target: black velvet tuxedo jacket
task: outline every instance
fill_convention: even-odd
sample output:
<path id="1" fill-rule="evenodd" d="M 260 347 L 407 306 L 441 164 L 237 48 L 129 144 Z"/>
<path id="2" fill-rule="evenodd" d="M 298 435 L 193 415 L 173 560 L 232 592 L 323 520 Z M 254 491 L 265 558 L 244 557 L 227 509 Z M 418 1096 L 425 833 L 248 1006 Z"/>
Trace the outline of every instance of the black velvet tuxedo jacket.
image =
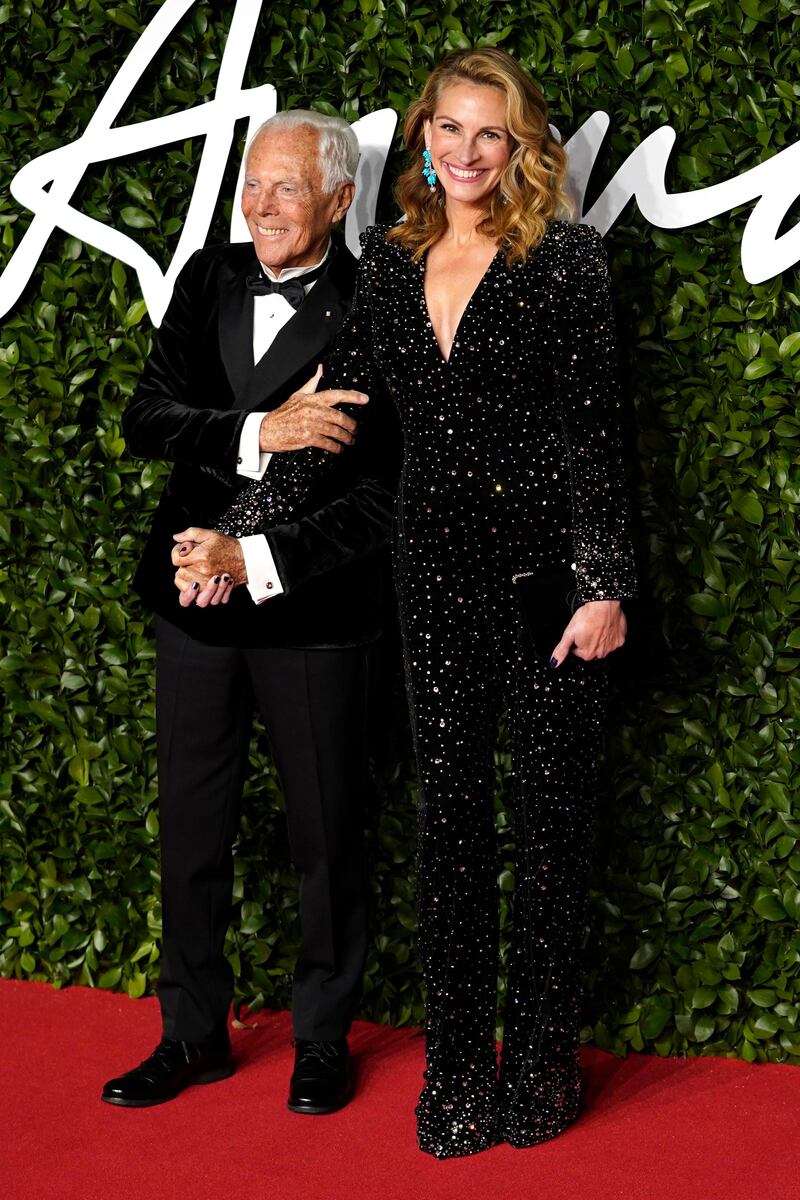
<path id="1" fill-rule="evenodd" d="M 273 410 L 310 378 L 343 321 L 353 293 L 357 262 L 337 237 L 332 262 L 256 366 L 252 353 L 253 298 L 244 281 L 259 270 L 252 243 L 209 247 L 196 252 L 178 277 L 173 296 L 122 424 L 129 449 L 136 456 L 173 462 L 134 583 L 137 591 L 150 608 L 198 640 L 216 645 L 338 647 L 362 644 L 379 636 L 386 601 L 389 541 L 401 450 L 399 429 L 393 422 L 393 407 L 373 397 L 361 412 L 355 446 L 344 449 L 283 523 L 262 531 L 267 537 L 285 593 L 256 606 L 243 586 L 235 588 L 229 604 L 201 609 L 179 606 L 171 555 L 174 534 L 189 526 L 212 528 L 249 481 L 236 474 L 240 434 L 248 412 Z"/>

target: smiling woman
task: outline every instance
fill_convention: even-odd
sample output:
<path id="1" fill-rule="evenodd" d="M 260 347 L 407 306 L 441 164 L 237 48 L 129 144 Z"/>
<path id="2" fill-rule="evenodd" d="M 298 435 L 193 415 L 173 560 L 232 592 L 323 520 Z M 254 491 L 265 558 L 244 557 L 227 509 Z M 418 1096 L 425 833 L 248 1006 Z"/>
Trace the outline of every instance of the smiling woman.
<path id="1" fill-rule="evenodd" d="M 404 125 L 404 139 L 412 165 L 399 177 L 396 190 L 398 203 L 408 220 L 391 231 L 388 238 L 409 248 L 416 261 L 441 238 L 448 226 L 445 199 L 485 205 L 477 229 L 483 236 L 504 242 L 509 263 L 523 260 L 529 248 L 540 242 L 551 219 L 569 213 L 570 205 L 564 186 L 567 167 L 566 153 L 551 134 L 546 103 L 531 79 L 501 50 L 456 53 L 431 74 L 420 97 L 410 105 Z M 427 148 L 442 191 L 430 187 L 416 163 Z"/>
<path id="2" fill-rule="evenodd" d="M 407 222 L 365 234 L 355 303 L 324 369 L 327 386 L 364 389 L 375 403 L 385 383 L 398 409 L 405 439 L 394 557 L 419 784 L 419 942 L 427 991 L 425 1084 L 417 1107 L 419 1147 L 438 1157 L 474 1154 L 502 1140 L 521 1148 L 555 1137 L 576 1117 L 581 1094 L 577 1055 L 581 942 L 597 758 L 605 712 L 606 680 L 602 660 L 624 642 L 626 628 L 620 602 L 635 590 L 620 459 L 614 343 L 604 253 L 596 231 L 555 219 L 564 206 L 565 155 L 550 135 L 545 104 L 529 77 L 509 55 L 495 49 L 455 54 L 435 70 L 407 118 L 405 137 L 413 161 L 397 188 Z M 495 1047 L 498 936 L 492 754 L 501 710 L 508 710 L 517 782 L 515 924 L 499 1079 Z M 264 486 L 271 495 L 292 482 L 279 462 Z"/>
<path id="3" fill-rule="evenodd" d="M 560 1134 L 577 1114 L 581 1092 L 577 1056 L 581 938 L 597 760 L 606 706 L 605 658 L 625 641 L 626 625 L 620 602 L 635 590 L 620 458 L 614 342 L 604 253 L 596 231 L 564 222 L 566 157 L 551 135 L 545 101 L 516 60 L 499 49 L 457 52 L 437 67 L 407 115 L 404 136 L 412 160 L 396 191 L 407 220 L 367 242 L 361 270 L 368 304 L 347 323 L 351 340 L 337 343 L 332 374 L 339 386 L 356 386 L 350 374 L 366 350 L 387 382 L 401 413 L 405 445 L 395 562 L 420 788 L 419 866 L 420 948 L 427 988 L 426 1079 L 417 1110 L 419 1145 L 440 1158 L 474 1153 L 501 1141 L 526 1147 Z M 499 1080 L 494 1035 L 498 946 L 492 752 L 498 715 L 508 711 L 517 791 L 515 830 L 518 863 L 512 952 Z"/>
<path id="4" fill-rule="evenodd" d="M 636 592 L 621 462 L 614 340 L 605 256 L 596 230 L 555 219 L 563 206 L 564 155 L 549 133 L 546 105 L 531 81 L 511 56 L 494 49 L 456 53 L 434 71 L 404 130 L 413 163 L 397 189 L 407 222 L 364 234 L 354 305 L 325 363 L 325 386 L 364 391 L 379 413 L 388 388 L 402 423 L 404 450 L 394 544 L 394 562 L 419 783 L 419 944 L 427 991 L 425 1084 L 417 1108 L 419 1146 L 439 1158 L 473 1154 L 502 1141 L 523 1148 L 560 1134 L 577 1115 L 581 1090 L 578 1057 L 580 954 L 597 764 L 606 707 L 605 657 L 623 644 L 627 630 L 620 602 Z M 495 1042 L 498 947 L 493 751 L 499 714 L 508 711 L 517 794 L 515 819 L 517 866 L 513 940 L 499 1078 Z M 297 492 L 292 463 L 280 457 L 269 472 L 236 500 L 245 517 Z M 314 456 L 318 471 L 330 470 L 330 456 Z"/>

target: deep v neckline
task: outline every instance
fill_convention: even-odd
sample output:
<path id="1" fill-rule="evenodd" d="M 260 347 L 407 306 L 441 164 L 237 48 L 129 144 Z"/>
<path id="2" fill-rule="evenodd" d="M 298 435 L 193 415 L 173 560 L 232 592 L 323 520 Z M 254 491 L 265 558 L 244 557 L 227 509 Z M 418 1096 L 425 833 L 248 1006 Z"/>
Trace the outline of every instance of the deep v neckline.
<path id="1" fill-rule="evenodd" d="M 462 312 L 453 334 L 453 339 L 450 346 L 449 354 L 445 356 L 436 334 L 425 294 L 425 278 L 427 270 L 427 251 L 420 261 L 419 277 L 422 306 L 427 325 L 435 348 L 441 360 L 445 367 L 449 366 L 459 335 L 468 313 L 478 293 L 491 273 L 498 258 L 502 251 L 502 246 L 498 248 L 472 291 Z"/>

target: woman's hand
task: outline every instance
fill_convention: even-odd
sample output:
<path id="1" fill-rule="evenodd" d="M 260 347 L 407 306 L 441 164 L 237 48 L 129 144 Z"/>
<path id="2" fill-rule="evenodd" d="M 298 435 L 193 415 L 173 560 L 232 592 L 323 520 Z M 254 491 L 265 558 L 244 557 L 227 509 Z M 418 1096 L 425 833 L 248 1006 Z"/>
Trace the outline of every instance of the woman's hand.
<path id="1" fill-rule="evenodd" d="M 247 580 L 241 546 L 237 539 L 208 529 L 191 527 L 173 536 L 176 544 L 172 552 L 172 564 L 178 568 L 175 575 L 175 585 L 180 591 L 179 603 L 184 608 L 194 603 L 201 608 L 228 603 L 233 587 Z"/>
<path id="2" fill-rule="evenodd" d="M 179 603 L 182 607 L 187 607 L 194 603 L 201 608 L 211 605 L 227 604 L 235 584 L 228 574 L 213 577 L 204 586 L 197 580 L 191 580 L 191 572 L 180 569 L 175 575 L 175 583 L 180 592 Z"/>
<path id="3" fill-rule="evenodd" d="M 624 643 L 627 632 L 627 622 L 619 600 L 599 600 L 587 602 L 576 610 L 560 641 L 553 651 L 549 666 L 556 668 L 560 666 L 570 652 L 584 661 L 602 658 L 620 648 Z"/>

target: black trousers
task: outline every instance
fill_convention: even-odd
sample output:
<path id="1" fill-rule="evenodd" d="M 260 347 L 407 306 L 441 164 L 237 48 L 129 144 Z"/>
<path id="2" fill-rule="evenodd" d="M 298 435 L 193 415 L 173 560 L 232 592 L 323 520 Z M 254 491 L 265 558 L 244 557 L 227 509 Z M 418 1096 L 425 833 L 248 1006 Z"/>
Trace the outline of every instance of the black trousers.
<path id="1" fill-rule="evenodd" d="M 371 647 L 319 650 L 220 647 L 201 644 L 159 617 L 157 625 L 157 726 L 161 839 L 163 941 L 159 990 L 165 1036 L 198 1042 L 211 1039 L 225 1026 L 233 991 L 232 970 L 222 951 L 231 913 L 233 873 L 232 847 L 237 831 L 255 701 L 262 713 L 285 798 L 291 853 L 300 877 L 301 948 L 295 971 L 292 1008 L 295 1037 L 333 1041 L 346 1035 L 359 997 L 366 949 L 366 879 L 363 837 L 363 807 L 366 771 L 366 721 Z"/>
<path id="2" fill-rule="evenodd" d="M 420 1146 L 438 1157 L 469 1154 L 500 1140 L 526 1147 L 560 1133 L 577 1115 L 581 1086 L 578 1057 L 582 942 L 598 756 L 606 707 L 607 681 L 604 667 L 571 656 L 555 671 L 537 653 L 525 625 L 501 545 L 451 521 L 446 534 L 419 508 L 408 518 L 395 557 L 409 697 L 419 773 L 419 943 L 427 994 L 425 1085 L 417 1111 Z M 514 816 L 516 859 L 512 938 L 499 1081 L 495 1048 L 499 935 L 493 756 L 499 714 L 508 712 L 517 797 Z"/>

